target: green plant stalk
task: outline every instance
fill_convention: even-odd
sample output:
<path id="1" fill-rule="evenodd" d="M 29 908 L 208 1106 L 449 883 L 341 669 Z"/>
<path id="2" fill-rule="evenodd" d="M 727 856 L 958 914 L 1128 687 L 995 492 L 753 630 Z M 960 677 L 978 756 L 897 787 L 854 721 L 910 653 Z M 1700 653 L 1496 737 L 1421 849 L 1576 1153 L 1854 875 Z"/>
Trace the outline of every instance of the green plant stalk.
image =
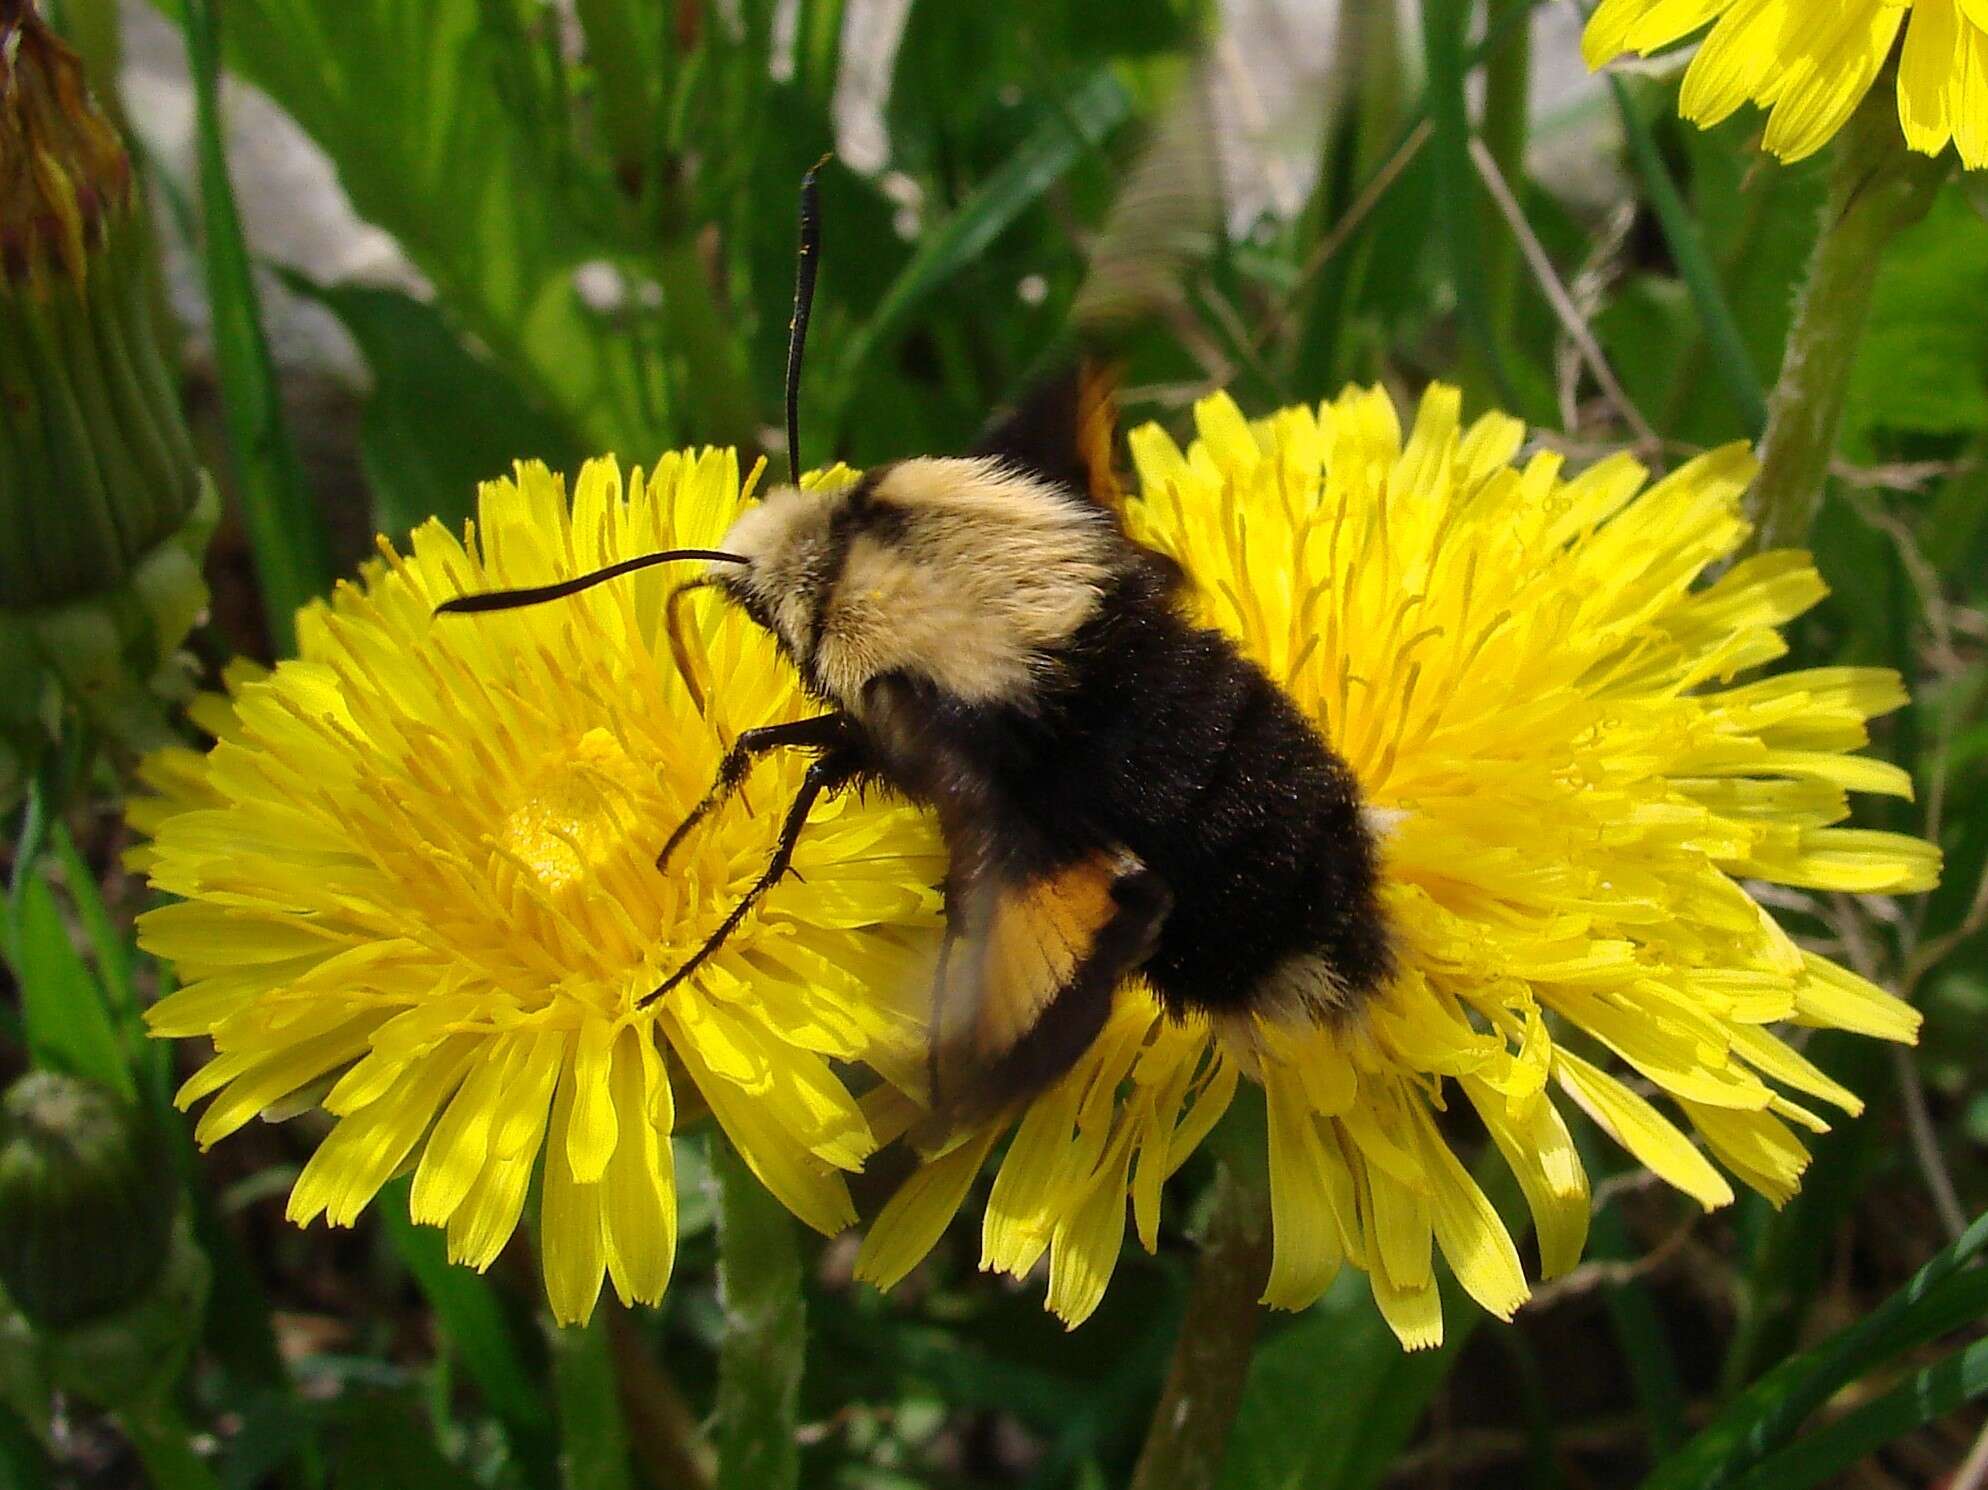
<path id="1" fill-rule="evenodd" d="M 183 27 L 196 93 L 196 125 L 207 280 L 224 415 L 231 455 L 262 592 L 269 635 L 278 656 L 294 653 L 296 610 L 329 589 L 333 573 L 328 538 L 306 492 L 301 468 L 287 428 L 258 308 L 242 226 L 228 175 L 219 99 L 220 41 L 217 0 L 185 0 Z"/>
<path id="2" fill-rule="evenodd" d="M 608 1341 L 608 1328 L 602 1310 L 587 1325 L 563 1327 L 553 1334 L 554 1373 L 559 1413 L 560 1445 L 560 1484 L 567 1490 L 634 1490 L 635 1480 L 630 1467 L 627 1428 L 622 1416 Z"/>
<path id="3" fill-rule="evenodd" d="M 648 191 L 651 162 L 662 133 L 661 79 L 668 77 L 659 54 L 670 22 L 659 12 L 621 0 L 576 0 L 575 13 L 586 39 L 586 54 L 596 82 L 601 125 L 611 151 L 618 182 L 631 198 L 639 198 Z"/>
<path id="4" fill-rule="evenodd" d="M 682 354 L 691 373 L 684 394 L 686 418 L 681 423 L 677 436 L 750 450 L 758 446 L 761 425 L 745 360 L 746 345 L 724 316 L 696 236 L 676 232 L 663 243 L 659 259 L 664 289 L 663 315 L 671 351 Z"/>
<path id="5" fill-rule="evenodd" d="M 800 1470 L 796 1432 L 805 1347 L 805 1317 L 801 1264 L 791 1217 L 722 1137 L 714 1137 L 711 1149 L 719 1199 L 719 1294 L 726 1324 L 721 1346 L 715 1432 L 718 1446 L 717 1490 L 797 1490 Z"/>
<path id="6" fill-rule="evenodd" d="M 1509 22 L 1515 31 L 1502 45 L 1492 50 L 1485 64 L 1485 90 L 1480 135 L 1512 191 L 1523 199 L 1525 179 L 1525 151 L 1529 130 L 1531 54 L 1530 0 L 1487 0 L 1486 31 L 1494 31 Z M 1484 245 L 1486 281 L 1492 327 L 1501 344 L 1509 340 L 1520 268 L 1519 245 L 1495 203 L 1485 197 L 1479 203 L 1481 241 Z"/>
<path id="7" fill-rule="evenodd" d="M 1702 326 L 1702 343 L 1693 346 L 1692 359 L 1695 364 L 1699 345 L 1709 346 L 1715 371 L 1748 431 L 1757 434 L 1767 423 L 1767 398 L 1729 302 L 1718 267 L 1701 236 L 1698 224 L 1663 157 L 1651 125 L 1622 79 L 1611 74 L 1608 79 L 1635 169 L 1642 180 L 1649 203 L 1688 290 Z M 1688 381 L 1681 377 L 1678 385 L 1683 389 Z"/>
<path id="8" fill-rule="evenodd" d="M 1260 1091 L 1247 1086 L 1209 1139 L 1221 1156 L 1213 1203 L 1169 1372 L 1130 1483 L 1131 1490 L 1209 1490 L 1218 1482 L 1264 1315 L 1260 1300 L 1269 1272 L 1273 1245 L 1268 1168 L 1268 1139 Z"/>
<path id="9" fill-rule="evenodd" d="M 1950 169 L 1951 157 L 1927 158 L 1908 149 L 1901 135 L 1891 88 L 1880 83 L 1861 105 L 1839 139 L 1822 231 L 1801 289 L 1779 379 L 1770 397 L 1767 429 L 1761 444 L 1762 469 L 1749 498 L 1749 514 L 1756 526 L 1755 545 L 1763 551 L 1804 545 L 1819 509 L 1841 421 L 1856 353 L 1867 323 L 1884 251 L 1897 234 L 1923 218 Z"/>

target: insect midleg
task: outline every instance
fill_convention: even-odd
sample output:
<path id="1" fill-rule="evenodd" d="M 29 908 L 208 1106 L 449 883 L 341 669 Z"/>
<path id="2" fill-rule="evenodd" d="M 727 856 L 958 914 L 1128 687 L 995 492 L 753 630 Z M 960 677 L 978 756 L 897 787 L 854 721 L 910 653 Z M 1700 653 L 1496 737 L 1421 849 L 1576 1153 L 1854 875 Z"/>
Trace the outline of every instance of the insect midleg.
<path id="1" fill-rule="evenodd" d="M 853 756 L 838 752 L 811 762 L 803 782 L 788 809 L 778 840 L 763 872 L 709 938 L 658 987 L 638 1003 L 638 1008 L 668 993 L 723 945 L 759 897 L 779 881 L 789 869 L 795 847 L 815 802 L 824 792 L 833 790 L 856 778 L 857 766 Z"/>
<path id="2" fill-rule="evenodd" d="M 724 755 L 712 787 L 672 833 L 655 859 L 657 870 L 663 870 L 686 835 L 743 783 L 752 760 L 757 756 L 781 748 L 828 749 L 847 741 L 847 720 L 838 712 L 794 722 L 753 728 L 742 731 Z"/>

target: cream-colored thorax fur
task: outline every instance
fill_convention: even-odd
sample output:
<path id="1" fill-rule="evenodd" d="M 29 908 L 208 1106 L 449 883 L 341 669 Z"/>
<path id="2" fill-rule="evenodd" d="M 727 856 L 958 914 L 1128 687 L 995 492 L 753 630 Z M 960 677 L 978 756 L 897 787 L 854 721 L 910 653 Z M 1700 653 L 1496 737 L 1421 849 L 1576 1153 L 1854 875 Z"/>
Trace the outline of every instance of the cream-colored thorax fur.
<path id="1" fill-rule="evenodd" d="M 991 459 L 918 457 L 885 469 L 852 510 L 852 487 L 826 493 L 779 487 L 737 520 L 722 546 L 748 562 L 718 578 L 786 643 L 813 685 L 843 706 L 860 711 L 867 682 L 898 671 L 921 676 L 963 702 L 1027 704 L 1057 652 L 1096 611 L 1124 547 L 1108 513 Z"/>

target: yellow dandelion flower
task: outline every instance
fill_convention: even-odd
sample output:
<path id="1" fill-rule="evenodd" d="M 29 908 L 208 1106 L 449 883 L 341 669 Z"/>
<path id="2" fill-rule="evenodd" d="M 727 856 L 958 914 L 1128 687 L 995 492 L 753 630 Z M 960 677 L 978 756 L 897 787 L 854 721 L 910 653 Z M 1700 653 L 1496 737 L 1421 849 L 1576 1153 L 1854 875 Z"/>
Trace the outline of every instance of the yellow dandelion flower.
<path id="1" fill-rule="evenodd" d="M 1898 108 L 1905 139 L 1913 150 L 1937 156 L 1953 141 L 1967 168 L 1988 168 L 1988 0 L 1706 0 L 1682 5 L 1673 0 L 1602 0 L 1584 32 L 1583 53 L 1592 68 L 1630 51 L 1646 55 L 1715 22 L 1686 73 L 1680 107 L 1684 117 L 1702 126 L 1716 125 L 1749 101 L 1771 110 L 1764 146 L 1786 161 L 1814 154 L 1842 127 L 1880 75 L 1902 29 L 1904 34 L 1897 75 Z"/>
<path id="2" fill-rule="evenodd" d="M 656 549 L 715 542 L 743 500 L 733 454 L 672 454 L 626 487 L 611 460 L 587 465 L 568 504 L 563 480 L 537 465 L 482 488 L 479 527 L 462 543 L 434 522 L 301 620 L 299 659 L 231 675 L 232 700 L 203 706 L 215 748 L 155 756 L 134 819 L 153 837 L 140 856 L 155 885 L 183 898 L 140 919 L 142 944 L 176 965 L 184 986 L 149 1011 L 154 1034 L 212 1037 L 217 1056 L 179 1092 L 183 1107 L 210 1096 L 196 1135 L 210 1145 L 258 1114 L 319 1099 L 337 1121 L 293 1186 L 290 1218 L 350 1225 L 389 1177 L 411 1169 L 414 1219 L 445 1228 L 454 1259 L 485 1268 L 513 1233 L 543 1153 L 541 1249 L 550 1305 L 562 1322 L 587 1318 L 606 1276 L 624 1300 L 655 1300 L 668 1281 L 676 1238 L 671 1136 L 685 1078 L 765 1185 L 806 1223 L 831 1232 L 855 1219 L 841 1172 L 859 1167 L 876 1140 L 833 1063 L 861 1060 L 910 1081 L 922 1060 L 917 1016 L 870 993 L 906 985 L 896 927 L 937 922 L 938 841 L 916 813 L 848 795 L 818 807 L 786 878 L 695 976 L 661 1000 L 643 1001 L 711 932 L 762 869 L 805 763 L 776 757 L 758 766 L 742 798 L 705 822 L 659 874 L 656 853 L 711 782 L 724 747 L 741 729 L 805 713 L 799 682 L 764 634 L 729 606 L 688 605 L 679 657 L 664 608 L 670 579 L 648 574 L 552 605 L 485 617 L 430 617 L 436 603 L 465 591 L 545 582 Z"/>
<path id="3" fill-rule="evenodd" d="M 1726 1172 L 1779 1203 L 1795 1190 L 1807 1156 L 1796 1130 L 1826 1128 L 1810 1099 L 1855 1113 L 1859 1102 L 1773 1031 L 1786 1022 L 1913 1040 L 1919 1016 L 1885 992 L 1795 945 L 1739 883 L 1750 878 L 1827 890 L 1910 893 L 1934 884 L 1938 855 L 1919 839 L 1843 826 L 1850 790 L 1909 795 L 1902 771 L 1859 754 L 1867 720 L 1904 702 L 1899 678 L 1881 669 L 1824 668 L 1732 682 L 1785 652 L 1778 629 L 1825 592 L 1806 553 L 1763 553 L 1698 583 L 1748 535 L 1738 504 L 1755 464 L 1743 446 L 1714 451 L 1655 484 L 1625 455 L 1568 478 L 1553 453 L 1515 465 L 1524 429 L 1502 415 L 1461 427 L 1455 389 L 1430 390 L 1406 443 L 1389 397 L 1367 390 L 1250 425 L 1224 395 L 1197 406 L 1199 440 L 1184 452 L 1153 426 L 1131 436 L 1143 492 L 1128 514 L 1135 535 L 1181 560 L 1205 621 L 1235 635 L 1336 743 L 1384 826 L 1382 899 L 1398 946 L 1399 974 L 1355 1026 L 1298 1033 L 1259 1024 L 1251 1050 L 1228 1049 L 1202 1022 L 1172 1023 L 1138 984 L 1122 988 L 1109 1026 L 1085 1059 L 1019 1116 L 986 1205 L 983 1266 L 1020 1275 L 1048 1254 L 1051 1308 L 1074 1325 L 1100 1301 L 1122 1243 L 1128 1194 L 1138 1239 L 1155 1246 L 1164 1184 L 1210 1129 L 1246 1074 L 1265 1087 L 1275 1254 L 1265 1302 L 1294 1309 L 1315 1301 L 1346 1262 L 1364 1270 L 1387 1321 L 1411 1347 L 1441 1339 L 1435 1253 L 1487 1310 L 1508 1317 L 1529 1295 L 1515 1242 L 1450 1145 L 1451 1112 L 1467 1107 L 1505 1157 L 1531 1206 L 1545 1275 L 1571 1268 L 1585 1246 L 1590 1190 L 1566 1120 L 1570 1103 L 1653 1172 L 1710 1209 L 1734 1198 Z M 926 1165 L 896 1193 L 865 1243 L 863 1274 L 888 1285 L 929 1250 L 1007 1125 L 992 1123 Z"/>

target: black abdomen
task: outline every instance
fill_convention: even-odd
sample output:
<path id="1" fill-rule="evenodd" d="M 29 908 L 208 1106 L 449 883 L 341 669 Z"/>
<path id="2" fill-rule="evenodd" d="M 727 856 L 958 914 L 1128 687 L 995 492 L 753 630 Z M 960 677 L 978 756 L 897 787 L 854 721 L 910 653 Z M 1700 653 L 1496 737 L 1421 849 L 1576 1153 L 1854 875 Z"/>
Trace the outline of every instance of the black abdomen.
<path id="1" fill-rule="evenodd" d="M 1077 653 L 1077 670 L 1036 740 L 1042 752 L 1007 780 L 1026 812 L 1073 853 L 1116 839 L 1137 853 L 1173 891 L 1173 908 L 1145 971 L 1170 1009 L 1227 1012 L 1245 1007 L 1277 965 L 1299 954 L 1318 957 L 1351 1000 L 1380 982 L 1388 970 L 1388 942 L 1375 897 L 1376 851 L 1352 774 L 1289 697 L 1223 635 L 1191 625 L 1167 602 L 1134 586 L 1112 599 Z"/>

